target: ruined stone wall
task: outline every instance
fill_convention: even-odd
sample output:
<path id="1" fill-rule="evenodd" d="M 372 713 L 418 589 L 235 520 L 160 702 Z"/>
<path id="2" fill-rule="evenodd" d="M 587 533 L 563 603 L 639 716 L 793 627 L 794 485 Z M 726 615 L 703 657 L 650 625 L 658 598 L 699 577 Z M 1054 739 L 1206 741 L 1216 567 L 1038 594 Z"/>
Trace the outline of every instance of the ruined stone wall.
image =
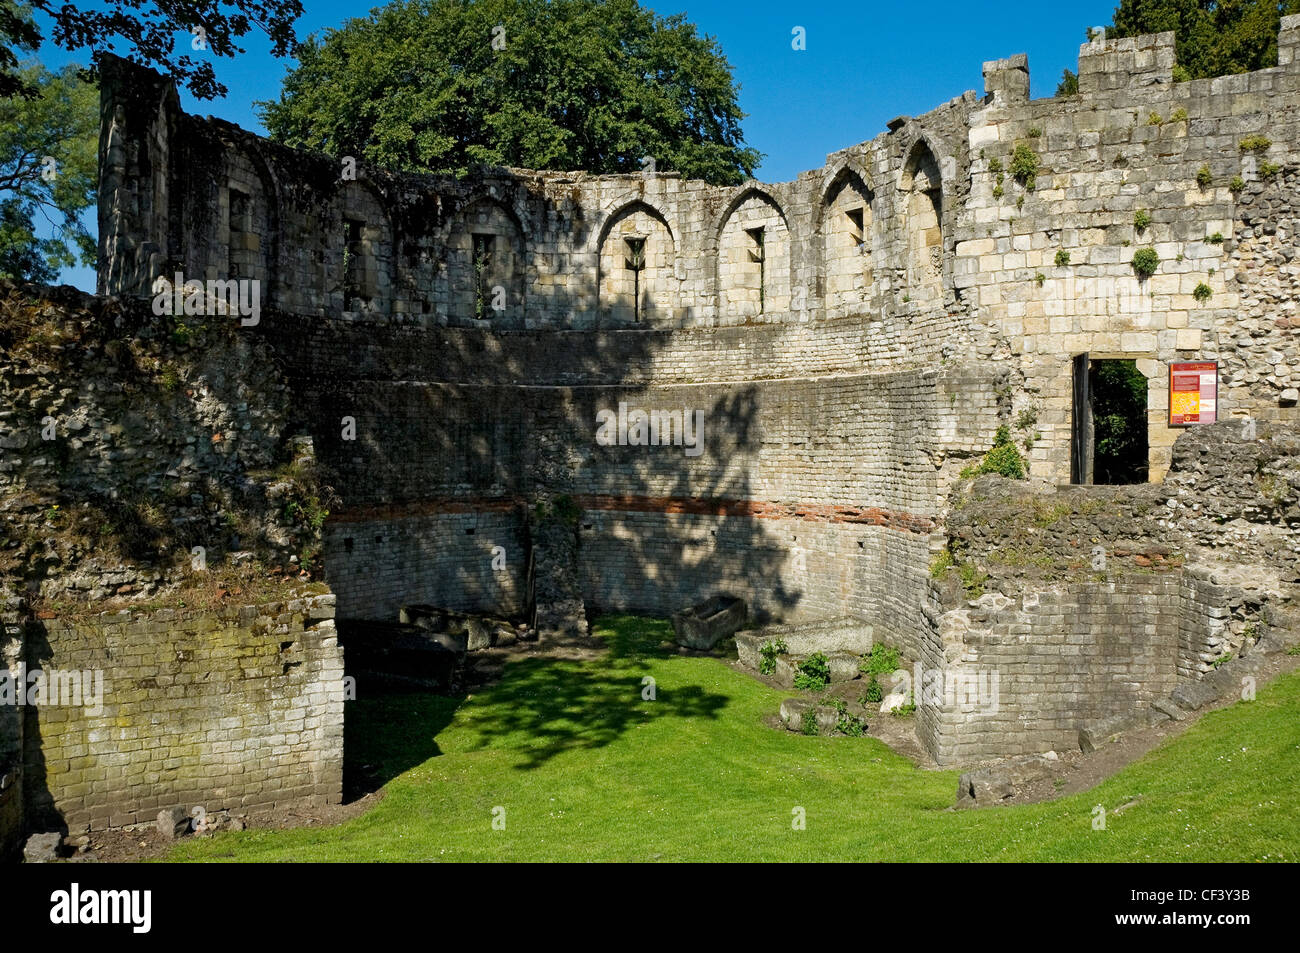
<path id="1" fill-rule="evenodd" d="M 342 791 L 343 664 L 333 624 L 334 596 L 305 594 L 285 602 L 224 607 L 217 611 L 143 610 L 74 619 L 31 620 L 26 626 L 23 658 L 29 669 L 103 673 L 102 706 L 49 704 L 25 709 L 25 788 L 29 825 L 40 830 L 65 824 L 71 832 L 154 822 L 160 810 L 176 807 L 249 812 L 292 806 L 340 803 Z"/>
<path id="2" fill-rule="evenodd" d="M 997 676 L 999 689 L 996 710 L 979 701 L 922 701 L 918 708 L 918 735 L 942 764 L 1073 747 L 1078 730 L 1109 716 L 1141 712 L 1181 683 L 1199 681 L 1229 658 L 1251 652 L 1300 591 L 1300 439 L 1288 425 L 1228 420 L 1186 433 L 1176 445 L 1172 468 L 1163 484 L 1116 487 L 1050 487 L 986 476 L 958 485 L 945 522 L 946 543 L 932 569 L 919 640 L 921 665 L 950 683 Z"/>
<path id="3" fill-rule="evenodd" d="M 1023 591 L 1017 599 L 990 593 L 962 608 L 930 616 L 935 629 L 927 635 L 922 661 L 928 671 L 942 673 L 951 695 L 938 704 L 923 695 L 926 686 L 918 687 L 918 735 L 940 764 L 963 763 L 1012 755 L 1071 750 L 1077 746 L 1079 728 L 1094 720 L 1144 709 L 1177 686 L 1181 596 L 1178 578 L 1167 574 Z M 997 686 L 995 706 L 977 696 L 980 685 Z"/>
<path id="4" fill-rule="evenodd" d="M 180 115 L 166 86 L 122 65 L 106 85 L 103 291 L 137 293 L 176 267 L 192 278 L 261 277 L 266 305 L 301 314 L 379 318 L 405 324 L 506 329 L 742 327 L 759 336 L 766 324 L 805 326 L 782 338 L 778 366 L 835 344 L 834 320 L 852 317 L 865 332 L 870 371 L 922 366 L 962 355 L 1005 361 L 1016 383 L 1015 410 L 1036 409 L 1042 436 L 1030 453 L 1034 475 L 1064 481 L 1069 475 L 1070 355 L 1134 358 L 1149 378 L 1150 469 L 1155 480 L 1167 469 L 1175 430 L 1167 426 L 1167 363 L 1181 359 L 1221 360 L 1220 416 L 1294 417 L 1294 251 L 1297 126 L 1292 110 L 1300 69 L 1292 57 L 1300 20 L 1284 19 L 1279 67 L 1220 79 L 1174 83 L 1172 34 L 1092 42 L 1080 48 L 1081 95 L 1031 101 L 1025 57 L 985 63 L 985 99 L 970 92 L 920 117 L 900 117 L 879 137 L 829 156 L 827 165 L 787 183 L 723 189 L 662 174 L 637 177 L 486 169 L 462 181 L 360 168 L 354 182 L 341 161 L 289 151 L 222 123 Z M 1132 268 L 1133 253 L 1149 246 L 1161 257 L 1157 274 L 1143 279 Z M 475 287 L 503 289 L 504 306 L 485 310 Z M 646 243 L 638 280 L 631 280 L 629 239 Z M 494 242 L 476 265 L 474 236 Z M 753 229 L 768 235 L 760 257 Z M 1034 171 L 1014 166 L 1018 149 Z"/>
<path id="5" fill-rule="evenodd" d="M 341 617 L 396 620 L 402 604 L 423 603 L 459 610 L 522 617 L 527 611 L 527 562 L 529 550 L 525 519 L 520 507 L 509 503 L 495 507 L 483 500 L 472 505 L 425 506 L 387 510 L 352 509 L 327 525 L 324 542 L 325 559 Z"/>
<path id="6" fill-rule="evenodd" d="M 341 797 L 342 657 L 333 635 L 333 597 L 319 581 L 319 526 L 329 494 L 316 478 L 310 442 L 288 430 L 292 394 L 265 344 L 222 319 L 158 320 L 142 302 L 89 297 L 73 291 L 5 283 L 0 292 L 0 594 L 0 648 L 7 671 L 101 672 L 104 708 L 96 714 L 67 704 L 0 705 L 0 854 L 12 832 L 150 822 L 161 807 L 258 808 L 323 802 Z"/>
<path id="7" fill-rule="evenodd" d="M 969 118 L 970 192 L 960 215 L 953 276 L 989 337 L 978 349 L 1014 361 L 1024 378 L 1015 409 L 1036 408 L 1042 437 L 1031 452 L 1033 475 L 1064 483 L 1070 479 L 1071 355 L 1086 352 L 1094 358 L 1133 358 L 1149 379 L 1149 466 L 1154 481 L 1168 469 L 1178 429 L 1169 427 L 1167 366 L 1170 361 L 1220 360 L 1219 415 L 1296 420 L 1295 384 L 1300 383 L 1300 354 L 1288 323 L 1295 310 L 1295 248 L 1300 127 L 1293 106 L 1300 94 L 1300 64 L 1284 58 L 1280 67 L 1214 79 L 1173 83 L 1174 36 L 1167 34 L 1086 43 L 1079 53 L 1080 96 L 1030 101 L 1024 58 L 986 64 L 986 82 L 998 92 Z M 1011 173 L 1017 147 L 1037 160 L 1035 188 L 1025 188 Z M 1143 279 L 1132 266 L 1135 251 L 1152 247 L 1161 259 L 1155 275 Z M 1296 48 L 1300 18 L 1284 18 L 1281 47 Z M 1202 284 L 1211 296 L 1195 297 Z"/>
<path id="8" fill-rule="evenodd" d="M 404 600 L 514 612 L 526 597 L 527 510 L 537 494 L 570 494 L 582 509 L 577 534 L 582 594 L 590 606 L 664 613 L 722 589 L 745 597 L 760 615 L 793 619 L 859 614 L 885 639 L 936 667 L 998 665 L 1013 691 L 996 719 L 922 706 L 918 722 L 938 757 L 1055 747 L 1079 719 L 1145 703 L 1174 677 L 1195 677 L 1215 650 L 1240 644 L 1253 605 L 1235 580 L 1229 597 L 1180 573 L 1166 525 L 1144 497 L 1121 501 L 1106 556 L 1145 573 L 1089 579 L 1086 522 L 1023 526 L 1024 540 L 980 549 L 1007 529 L 964 522 L 947 498 L 961 468 L 989 447 L 998 424 L 1012 425 L 1042 486 L 1070 479 L 1071 358 L 1132 358 L 1148 378 L 1149 474 L 1175 480 L 1159 501 L 1194 541 L 1221 531 L 1192 524 L 1210 483 L 1179 484 L 1175 430 L 1166 425 L 1170 361 L 1220 361 L 1219 416 L 1294 425 L 1300 369 L 1296 330 L 1300 17 L 1283 19 L 1278 67 L 1219 79 L 1174 84 L 1172 34 L 1093 42 L 1080 49 L 1080 95 L 1031 102 L 1025 57 L 985 63 L 985 97 L 968 92 L 919 117 L 899 117 L 882 133 L 786 183 L 720 188 L 670 175 L 616 176 L 487 169 L 461 180 L 387 172 L 285 149 L 224 123 L 182 115 L 167 84 L 119 63 L 105 71 L 100 291 L 144 298 L 157 278 L 260 280 L 263 321 L 239 332 L 268 345 L 293 389 L 292 429 L 308 433 L 339 498 L 325 532 L 325 563 L 346 614 L 389 619 Z M 704 410 L 704 448 L 599 446 L 596 411 L 628 408 Z M 944 539 L 989 578 L 991 608 L 941 603 L 926 578 Z M 1257 560 L 1259 539 L 1291 559 L 1290 523 L 1222 530 Z M 1044 529 L 1066 574 L 1036 573 L 1030 530 Z M 1146 247 L 1160 256 L 1153 276 L 1136 275 L 1132 255 Z M 1285 470 L 1263 470 L 1283 502 L 1292 498 Z M 504 575 L 491 568 L 489 539 L 507 549 Z M 1270 556 L 1271 580 L 1291 571 Z"/>

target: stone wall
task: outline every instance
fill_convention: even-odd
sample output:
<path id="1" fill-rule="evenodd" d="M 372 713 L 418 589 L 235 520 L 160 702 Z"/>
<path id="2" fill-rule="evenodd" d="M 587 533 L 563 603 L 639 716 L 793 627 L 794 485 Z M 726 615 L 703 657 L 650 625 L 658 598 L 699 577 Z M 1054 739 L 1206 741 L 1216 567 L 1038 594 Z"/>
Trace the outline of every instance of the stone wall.
<path id="1" fill-rule="evenodd" d="M 339 161 L 287 150 L 220 122 L 181 115 L 165 83 L 121 64 L 106 73 L 102 291 L 145 294 L 152 280 L 177 268 L 192 278 L 259 277 L 269 306 L 297 314 L 484 329 L 742 328 L 757 341 L 775 341 L 777 367 L 837 346 L 836 319 L 852 318 L 871 371 L 922 367 L 963 355 L 1007 363 L 1016 410 L 1037 409 L 1042 433 L 1030 456 L 1035 475 L 1061 481 L 1069 478 L 1070 360 L 1074 354 L 1136 359 L 1150 379 L 1149 439 L 1152 480 L 1167 470 L 1176 430 L 1166 426 L 1168 361 L 1221 360 L 1220 414 L 1294 419 L 1297 355 L 1289 322 L 1295 299 L 1296 120 L 1289 106 L 1300 86 L 1300 63 L 1211 80 L 1173 83 L 1173 34 L 1086 43 L 1080 50 L 1081 95 L 1030 101 L 1025 57 L 985 63 L 985 97 L 969 92 L 919 117 L 899 117 L 878 137 L 829 156 L 826 165 L 787 183 L 720 188 L 674 177 L 483 170 L 462 181 L 361 167 L 354 182 Z M 1160 254 L 1160 267 L 1149 279 L 1134 273 L 1133 253 L 1148 246 Z M 1293 50 L 1300 20 L 1284 18 L 1280 47 Z M 670 345 L 655 372 L 674 377 L 677 348 Z M 1032 160 L 1033 175 L 1012 171 L 1017 149 Z M 485 307 L 481 296 L 500 286 L 502 308 Z M 629 266 L 629 238 L 642 243 L 639 268 Z M 775 338 L 761 329 L 773 324 L 799 330 Z M 1241 143 L 1266 133 L 1271 143 L 1245 150 Z M 515 366 L 524 375 L 543 366 L 539 358 Z"/>
<path id="2" fill-rule="evenodd" d="M 304 594 L 286 601 L 227 607 L 214 611 L 144 610 L 73 619 L 32 619 L 25 625 L 23 661 L 29 669 L 102 674 L 102 705 L 44 705 L 25 708 L 25 787 L 28 824 L 34 829 L 65 827 L 71 832 L 153 822 L 162 809 L 177 807 L 245 812 L 339 803 L 342 796 L 343 663 L 333 623 L 334 597 L 327 594 Z"/>
<path id="3" fill-rule="evenodd" d="M 159 320 L 143 302 L 7 283 L 0 286 L 0 510 L 0 640 L 6 671 L 97 672 L 102 679 L 104 707 L 0 704 L 0 854 L 26 830 L 115 826 L 153 821 L 161 807 L 251 810 L 332 802 L 341 798 L 342 660 L 333 633 L 333 595 L 312 577 L 328 490 L 317 481 L 310 440 L 287 431 L 292 394 L 267 345 L 226 319 Z"/>
<path id="4" fill-rule="evenodd" d="M 1294 420 L 1300 356 L 1288 322 L 1295 310 L 1294 259 L 1300 130 L 1292 105 L 1300 93 L 1300 70 L 1294 62 L 1248 74 L 1175 83 L 1173 33 L 1086 43 L 1079 53 L 1080 96 L 1029 101 L 1027 82 L 1013 83 L 1006 75 L 1024 64 L 986 64 L 986 79 L 1002 92 L 969 116 L 970 192 L 960 218 L 954 277 L 989 338 L 979 348 L 1013 361 L 1024 377 L 1015 408 L 1036 407 L 1042 436 L 1031 452 L 1034 475 L 1063 483 L 1070 479 L 1071 355 L 1136 359 L 1150 380 L 1148 432 L 1151 480 L 1167 471 L 1178 430 L 1167 425 L 1169 361 L 1220 360 L 1219 415 Z M 1010 172 L 1015 149 L 1028 150 L 1038 162 L 1034 189 L 1023 187 Z M 1154 248 L 1161 262 L 1155 274 L 1144 280 L 1131 265 L 1139 248 Z M 1283 20 L 1282 45 L 1294 46 L 1300 19 Z M 1242 148 L 1256 136 L 1265 136 L 1262 149 Z M 1211 293 L 1204 301 L 1193 294 L 1201 284 Z M 1139 212 L 1151 221 L 1139 228 Z"/>
<path id="5" fill-rule="evenodd" d="M 1177 687 L 1180 625 L 1180 589 L 1177 577 L 1154 575 L 1020 592 L 1018 600 L 992 592 L 964 607 L 929 616 L 934 629 L 927 634 L 921 660 L 927 671 L 941 673 L 953 694 L 940 703 L 920 698 L 918 735 L 940 764 L 968 763 L 982 759 L 1074 749 L 1082 726 L 1105 717 L 1142 710 Z M 978 697 L 980 686 L 996 687 L 996 705 Z"/>
<path id="6" fill-rule="evenodd" d="M 957 485 L 944 527 L 947 540 L 924 585 L 930 594 L 922 609 L 919 659 L 925 671 L 956 685 L 997 677 L 997 706 L 975 699 L 918 699 L 918 735 L 940 763 L 951 764 L 1072 747 L 1081 728 L 1107 717 L 1141 712 L 1182 683 L 1200 681 L 1227 659 L 1248 653 L 1300 594 L 1300 438 L 1286 425 L 1229 420 L 1188 432 L 1176 443 L 1172 468 L 1163 484 L 1120 487 L 1051 487 L 987 476 Z"/>
<path id="7" fill-rule="evenodd" d="M 970 91 L 919 117 L 905 117 L 791 182 L 721 188 L 663 173 L 638 177 L 481 168 L 463 180 L 389 172 L 283 148 L 222 122 L 183 115 L 168 83 L 117 60 L 103 74 L 100 292 L 146 298 L 159 278 L 259 280 L 264 318 L 240 334 L 270 349 L 292 392 L 289 430 L 308 434 L 338 499 L 325 530 L 325 567 L 347 615 L 389 619 L 403 601 L 427 601 L 511 613 L 526 608 L 528 511 L 538 496 L 570 495 L 580 508 L 576 545 L 586 604 L 664 614 L 722 589 L 745 598 L 761 617 L 807 619 L 853 614 L 934 669 L 1001 666 L 1012 693 L 998 716 L 921 705 L 919 727 L 938 757 L 949 759 L 1056 747 L 1080 719 L 1146 703 L 1177 677 L 1195 677 L 1214 650 L 1240 644 L 1255 608 L 1241 580 L 1197 582 L 1183 570 L 1222 534 L 1276 590 L 1291 583 L 1291 468 L 1271 452 L 1263 472 L 1278 499 L 1249 502 L 1242 531 L 1198 525 L 1195 513 L 1236 506 L 1182 462 L 1167 420 L 1169 362 L 1220 361 L 1219 415 L 1285 427 L 1295 424 L 1300 354 L 1295 345 L 1297 192 L 1300 17 L 1283 19 L 1279 67 L 1221 79 L 1173 83 L 1173 34 L 1091 42 L 1080 49 L 1080 95 L 1031 101 L 1025 56 L 985 63 L 985 96 Z M 1149 475 L 1171 482 L 1119 500 L 1099 538 L 1125 573 L 1090 579 L 1094 510 L 1017 524 L 1021 540 L 949 497 L 962 468 L 989 448 L 999 424 L 1013 426 L 1040 489 L 1071 475 L 1071 358 L 1132 358 L 1148 379 Z M 603 445 L 597 438 L 598 411 L 628 409 L 703 411 L 703 447 Z M 988 604 L 942 580 L 929 583 L 931 556 L 944 550 L 989 580 Z M 1157 272 L 1139 277 L 1132 262 L 1139 247 L 1158 252 Z M 505 547 L 507 570 L 491 569 L 492 544 Z"/>

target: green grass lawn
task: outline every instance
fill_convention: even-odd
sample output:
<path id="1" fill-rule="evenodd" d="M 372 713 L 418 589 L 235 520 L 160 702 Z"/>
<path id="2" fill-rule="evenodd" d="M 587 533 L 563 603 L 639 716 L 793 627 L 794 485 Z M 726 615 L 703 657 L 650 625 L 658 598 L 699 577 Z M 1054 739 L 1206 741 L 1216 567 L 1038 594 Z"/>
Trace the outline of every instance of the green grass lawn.
<path id="1" fill-rule="evenodd" d="M 680 657 L 657 648 L 671 630 L 665 621 L 610 616 L 594 627 L 610 646 L 609 654 L 591 663 L 530 659 L 509 665 L 502 682 L 464 699 L 396 695 L 348 703 L 349 762 L 380 764 L 388 781 L 384 800 L 363 816 L 333 828 L 232 833 L 185 842 L 169 856 L 174 860 L 295 861 L 547 860 L 672 861 L 840 860 L 863 861 L 1272 861 L 1300 859 L 1300 671 L 1262 688 L 1256 700 L 1209 714 L 1186 732 L 1091 791 L 1047 804 L 952 812 L 957 773 L 921 771 L 874 739 L 806 737 L 765 727 L 783 695 L 713 659 Z M 1136 798 L 1138 802 L 1093 831 L 1092 810 L 1098 803 L 1111 810 Z M 657 700 L 642 701 L 642 678 L 655 679 Z M 806 830 L 792 830 L 792 808 L 806 811 Z M 505 808 L 505 830 L 492 829 L 495 807 Z"/>

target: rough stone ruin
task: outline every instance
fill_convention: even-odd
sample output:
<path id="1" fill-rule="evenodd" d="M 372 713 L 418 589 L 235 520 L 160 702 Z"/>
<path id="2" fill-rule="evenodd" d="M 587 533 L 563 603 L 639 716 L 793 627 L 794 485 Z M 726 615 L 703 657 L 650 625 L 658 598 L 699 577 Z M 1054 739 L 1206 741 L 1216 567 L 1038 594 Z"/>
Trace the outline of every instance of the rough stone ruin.
<path id="1" fill-rule="evenodd" d="M 664 173 L 618 176 L 487 168 L 460 179 L 402 174 L 284 148 L 217 119 L 185 115 L 170 81 L 117 60 L 103 70 L 98 296 L 78 301 L 4 288 L 7 321 L 50 325 L 2 368 L 0 484 L 6 522 L 5 659 L 106 674 L 103 711 L 2 709 L 0 829 L 56 823 L 75 830 L 143 822 L 181 802 L 217 811 L 341 798 L 343 668 L 333 618 L 394 623 L 409 605 L 525 621 L 545 640 L 585 639 L 587 618 L 605 609 L 669 616 L 720 594 L 743 599 L 756 625 L 803 626 L 894 646 L 941 680 L 995 670 L 1001 678 L 997 709 L 917 693 L 916 736 L 937 764 L 954 765 L 1073 747 L 1090 724 L 1147 715 L 1285 627 L 1300 569 L 1297 449 L 1300 303 L 1300 17 L 1284 18 L 1276 69 L 1175 84 L 1173 34 L 1093 41 L 1079 49 L 1079 95 L 1031 101 L 1025 55 L 984 64 L 985 94 L 969 92 L 838 153 L 791 182 L 722 188 Z M 1093 486 L 1090 412 L 1079 381 L 1097 361 L 1133 361 L 1147 379 L 1145 485 Z M 257 565 L 283 581 L 276 591 L 224 587 L 215 608 L 155 607 L 195 578 L 195 546 L 213 568 Z M 68 520 L 149 528 L 177 559 L 148 548 L 116 558 L 45 529 L 58 499 Z M 1170 426 L 1171 364 L 1216 362 L 1215 425 Z M 962 477 L 999 439 L 999 427 L 1024 451 L 1029 481 Z M 83 616 L 74 607 L 112 598 L 114 614 Z"/>

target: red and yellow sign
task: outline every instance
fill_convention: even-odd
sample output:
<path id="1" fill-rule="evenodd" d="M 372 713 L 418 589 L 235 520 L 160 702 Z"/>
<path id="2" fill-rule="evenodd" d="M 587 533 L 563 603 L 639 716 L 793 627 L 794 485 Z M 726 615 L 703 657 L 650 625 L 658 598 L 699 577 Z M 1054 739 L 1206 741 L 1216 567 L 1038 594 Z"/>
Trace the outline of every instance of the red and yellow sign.
<path id="1" fill-rule="evenodd" d="M 1217 417 L 1217 385 L 1218 379 L 1217 362 L 1195 362 L 1191 363 L 1171 363 L 1169 369 L 1170 376 L 1169 399 L 1169 426 L 1191 426 L 1214 423 Z"/>

